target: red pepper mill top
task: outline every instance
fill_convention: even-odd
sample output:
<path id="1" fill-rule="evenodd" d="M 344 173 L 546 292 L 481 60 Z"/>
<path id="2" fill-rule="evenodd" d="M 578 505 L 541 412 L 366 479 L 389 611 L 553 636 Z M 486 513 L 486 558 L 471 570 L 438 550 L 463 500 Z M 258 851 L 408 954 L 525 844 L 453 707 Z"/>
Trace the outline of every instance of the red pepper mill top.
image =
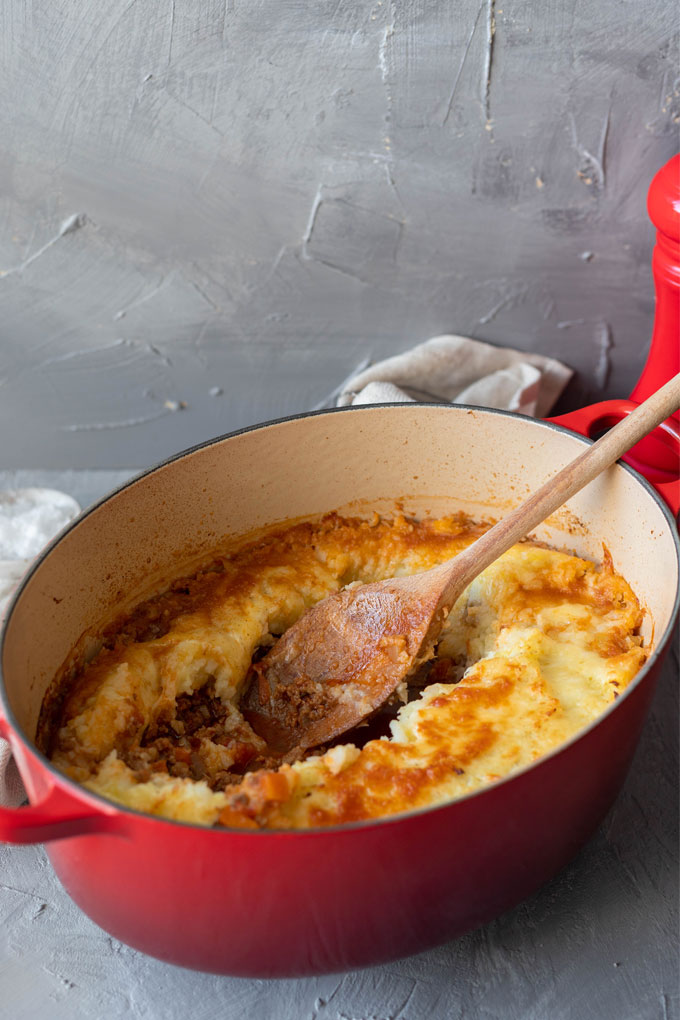
<path id="1" fill-rule="evenodd" d="M 642 402 L 680 370 L 680 153 L 670 159 L 653 178 L 648 195 L 648 209 L 650 217 L 657 230 L 652 266 L 657 300 L 654 326 L 648 360 L 631 395 L 633 401 Z M 672 416 L 680 421 L 680 411 Z"/>

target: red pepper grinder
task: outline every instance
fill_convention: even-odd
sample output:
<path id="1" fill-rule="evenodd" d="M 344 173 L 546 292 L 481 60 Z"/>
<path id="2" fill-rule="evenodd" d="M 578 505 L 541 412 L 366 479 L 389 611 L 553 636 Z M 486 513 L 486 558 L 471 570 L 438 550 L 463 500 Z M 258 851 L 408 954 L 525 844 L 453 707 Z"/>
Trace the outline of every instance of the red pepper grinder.
<path id="1" fill-rule="evenodd" d="M 640 403 L 651 395 L 680 370 L 680 153 L 670 159 L 654 177 L 648 193 L 648 209 L 650 217 L 657 230 L 652 266 L 657 300 L 654 326 L 648 360 L 636 385 L 631 394 L 631 400 Z M 680 410 L 672 416 L 680 422 Z"/>
<path id="2" fill-rule="evenodd" d="M 656 306 L 654 326 L 648 358 L 638 381 L 631 394 L 631 400 L 639 404 L 680 371 L 680 153 L 666 163 L 652 180 L 648 195 L 648 209 L 650 217 L 657 230 L 652 266 L 656 295 Z M 653 482 L 671 482 L 678 474 L 678 454 L 653 436 L 635 446 L 630 462 Z M 680 423 L 680 410 L 671 417 Z"/>
<path id="3" fill-rule="evenodd" d="M 629 400 L 607 400 L 550 420 L 591 438 L 603 430 L 612 426 L 680 371 L 680 153 L 670 159 L 653 178 L 648 195 L 648 210 L 657 232 L 652 264 L 656 295 L 656 310 L 652 339 L 646 363 Z M 676 515 L 680 506 L 680 482 L 678 478 L 680 463 L 680 411 L 676 413 L 622 458 L 648 479 Z"/>

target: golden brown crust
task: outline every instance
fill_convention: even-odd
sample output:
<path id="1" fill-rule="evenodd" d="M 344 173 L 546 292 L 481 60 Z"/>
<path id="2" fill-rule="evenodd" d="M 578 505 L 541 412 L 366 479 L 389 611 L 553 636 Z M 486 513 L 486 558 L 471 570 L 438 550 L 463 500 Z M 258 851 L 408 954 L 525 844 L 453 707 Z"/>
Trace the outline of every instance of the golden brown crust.
<path id="1" fill-rule="evenodd" d="M 587 561 L 531 543 L 517 545 L 472 583 L 448 616 L 434 666 L 391 725 L 391 738 L 363 742 L 360 729 L 351 742 L 279 767 L 237 709 L 240 695 L 257 648 L 269 647 L 310 605 L 353 581 L 367 582 L 426 569 L 463 549 L 485 529 L 459 514 L 440 520 L 359 520 L 331 514 L 316 522 L 295 524 L 221 555 L 206 572 L 174 582 L 168 592 L 148 601 L 106 630 L 101 652 L 77 675 L 64 702 L 53 746 L 54 763 L 90 788 L 141 810 L 208 824 L 282 828 L 337 824 L 389 814 L 451 799 L 522 767 L 561 743 L 598 715 L 630 681 L 646 656 L 637 633 L 641 613 L 632 591 L 615 572 L 608 553 L 600 570 Z"/>

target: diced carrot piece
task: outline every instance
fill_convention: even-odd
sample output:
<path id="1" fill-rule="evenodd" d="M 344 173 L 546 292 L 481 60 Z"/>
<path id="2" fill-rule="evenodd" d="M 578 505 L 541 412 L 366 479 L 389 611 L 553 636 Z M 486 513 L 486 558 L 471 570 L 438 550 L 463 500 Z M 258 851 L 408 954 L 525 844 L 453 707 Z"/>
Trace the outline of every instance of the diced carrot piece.
<path id="1" fill-rule="evenodd" d="M 222 811 L 219 816 L 219 823 L 225 826 L 237 828 L 257 829 L 258 825 L 255 821 L 244 814 L 227 806 Z"/>
<path id="2" fill-rule="evenodd" d="M 264 772 L 259 777 L 260 792 L 265 800 L 279 802 L 287 800 L 290 792 L 288 782 L 285 776 L 278 772 Z"/>

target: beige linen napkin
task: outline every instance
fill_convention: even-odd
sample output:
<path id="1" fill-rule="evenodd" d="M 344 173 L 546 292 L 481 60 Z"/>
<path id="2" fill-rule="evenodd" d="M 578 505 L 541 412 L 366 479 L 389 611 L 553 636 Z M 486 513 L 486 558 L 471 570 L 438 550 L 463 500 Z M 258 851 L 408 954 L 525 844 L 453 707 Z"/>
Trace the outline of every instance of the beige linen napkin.
<path id="1" fill-rule="evenodd" d="M 70 496 L 55 490 L 34 488 L 9 490 L 0 493 L 0 623 L 3 618 L 10 597 L 34 558 L 48 542 L 55 535 L 78 514 L 80 507 Z M 8 743 L 0 738 L 0 806 L 14 807 L 25 801 L 26 795 Z"/>
<path id="2" fill-rule="evenodd" d="M 337 402 L 337 406 L 404 401 L 449 402 L 509 410 L 543 418 L 552 407 L 573 374 L 570 369 L 557 360 L 539 355 L 501 347 L 455 335 L 443 335 L 432 338 L 404 353 L 387 359 L 358 372 L 343 384 Z"/>

